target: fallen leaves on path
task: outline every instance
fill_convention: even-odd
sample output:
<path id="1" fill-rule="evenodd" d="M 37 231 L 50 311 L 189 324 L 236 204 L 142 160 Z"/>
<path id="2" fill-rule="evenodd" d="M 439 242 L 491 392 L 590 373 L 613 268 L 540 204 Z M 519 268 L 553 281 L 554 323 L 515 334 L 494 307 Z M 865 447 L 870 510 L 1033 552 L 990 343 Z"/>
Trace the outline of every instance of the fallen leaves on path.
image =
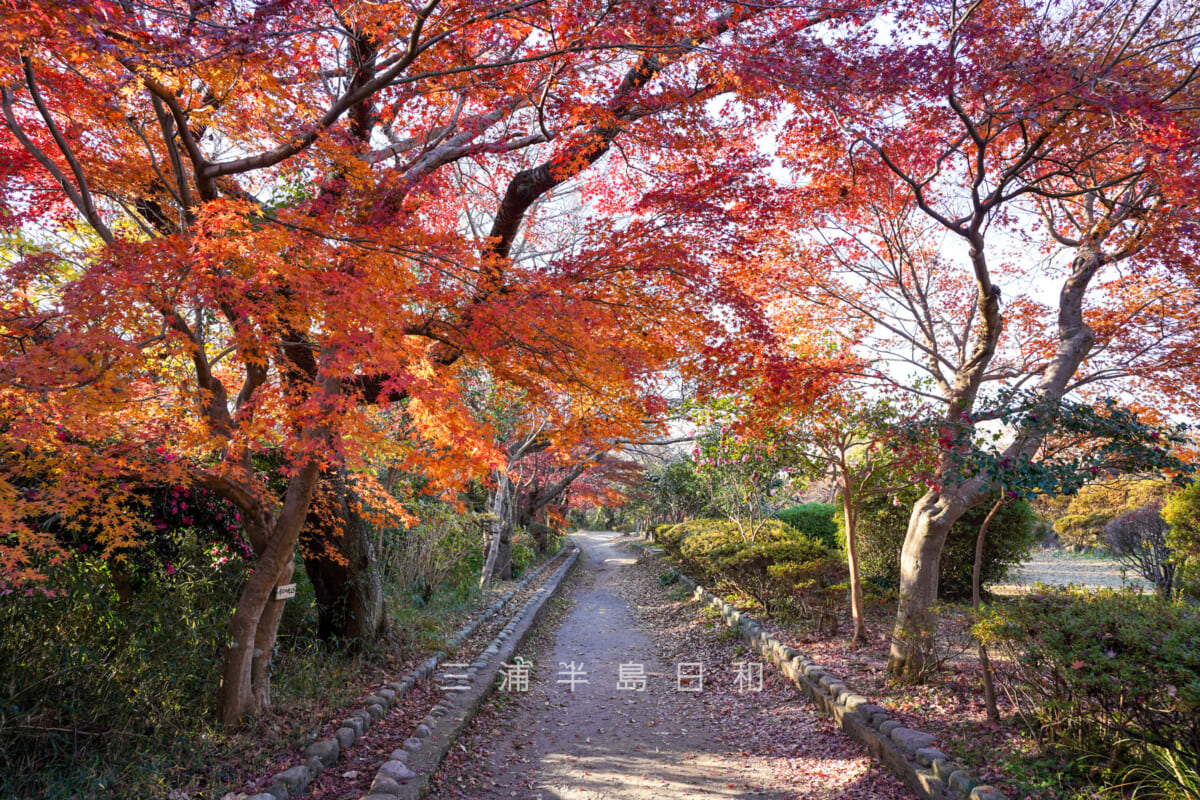
<path id="1" fill-rule="evenodd" d="M 499 694 L 490 699 L 435 777 L 432 796 L 472 798 L 531 797 L 544 790 L 546 797 L 699 798 L 741 797 L 882 800 L 913 797 L 912 793 L 829 721 L 821 717 L 795 689 L 767 665 L 760 692 L 739 691 L 737 662 L 757 661 L 718 624 L 704 618 L 699 607 L 660 585 L 656 566 L 644 564 L 581 569 L 567 587 L 571 603 L 544 622 L 536 640 L 525 651 L 548 670 L 568 655 L 594 666 L 593 683 L 573 694 L 547 680 L 524 694 Z M 648 684 L 645 692 L 621 692 L 615 688 L 615 663 L 644 662 Z M 677 665 L 682 662 L 704 663 L 702 692 L 677 692 Z"/>

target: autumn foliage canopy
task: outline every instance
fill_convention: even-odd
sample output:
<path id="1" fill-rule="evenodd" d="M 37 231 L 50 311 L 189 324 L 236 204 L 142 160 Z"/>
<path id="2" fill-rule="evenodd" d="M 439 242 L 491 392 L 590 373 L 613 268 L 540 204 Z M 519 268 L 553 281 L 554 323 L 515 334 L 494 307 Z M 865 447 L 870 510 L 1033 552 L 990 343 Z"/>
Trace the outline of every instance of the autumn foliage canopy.
<path id="1" fill-rule="evenodd" d="M 1014 2 L 685 3 L 446 0 L 376 3 L 71 0 L 0 6 L 0 587 L 30 589 L 84 534 L 114 558 L 154 533 L 148 516 L 129 512 L 144 485 L 200 487 L 230 503 L 257 565 L 236 606 L 223 675 L 223 716 L 228 723 L 269 703 L 269 658 L 282 606 L 269 593 L 291 575 L 296 543 L 320 475 L 334 468 L 364 475 L 384 464 L 427 475 L 431 492 L 449 492 L 506 468 L 505 438 L 468 401 L 478 375 L 521 395 L 564 452 L 597 452 L 662 424 L 664 374 L 704 383 L 713 393 L 741 386 L 749 373 L 783 404 L 800 409 L 846 371 L 864 372 L 885 339 L 913 345 L 953 418 L 970 409 L 985 378 L 1023 374 L 1061 394 L 1076 374 L 1082 299 L 1060 317 L 1031 297 L 1006 295 L 1013 321 L 1002 340 L 1001 277 L 1036 272 L 1020 259 L 995 256 L 990 231 L 1002 228 L 1034 249 L 1053 243 L 1093 259 L 1071 273 L 1080 296 L 1101 266 L 1140 257 L 1141 270 L 1102 279 L 1103 299 L 1086 313 L 1099 358 L 1080 375 L 1153 385 L 1165 365 L 1196 358 L 1188 331 L 1195 179 L 1195 46 L 1193 13 L 1179 3 L 1124 12 L 1090 0 L 1050 8 Z M 865 265 L 883 254 L 920 317 L 889 329 Z M 928 238 L 930 225 L 971 252 L 957 273 Z"/>

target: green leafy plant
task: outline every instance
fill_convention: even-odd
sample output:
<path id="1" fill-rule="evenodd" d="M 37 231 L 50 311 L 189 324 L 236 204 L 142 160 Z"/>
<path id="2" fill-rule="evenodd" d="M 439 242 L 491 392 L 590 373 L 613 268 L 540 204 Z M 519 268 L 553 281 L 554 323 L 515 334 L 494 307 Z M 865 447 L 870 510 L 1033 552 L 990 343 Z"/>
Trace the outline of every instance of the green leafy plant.
<path id="1" fill-rule="evenodd" d="M 554 551 L 558 548 L 561 538 L 558 532 L 553 528 L 548 525 L 541 523 L 534 522 L 527 526 L 526 530 L 535 543 L 535 548 L 538 553 L 543 554 Z"/>
<path id="2" fill-rule="evenodd" d="M 1176 568 L 1176 581 L 1180 592 L 1194 600 L 1200 600 L 1200 481 L 1191 484 L 1169 499 L 1164 506 L 1162 513 L 1170 528 L 1167 538 L 1167 544 L 1173 551 L 1173 557 Z"/>
<path id="3" fill-rule="evenodd" d="M 81 774 L 90 774 L 92 783 L 111 780 L 116 764 L 129 764 L 142 749 L 163 753 L 179 731 L 189 731 L 215 711 L 213 700 L 230 608 L 229 600 L 245 578 L 246 566 L 240 558 L 231 558 L 197 535 L 178 531 L 168 569 L 143 577 L 138 590 L 122 598 L 112 566 L 98 557 L 80 556 L 46 569 L 52 583 L 46 593 L 7 592 L 0 597 L 0 724 L 5 747 L 0 749 L 0 796 L 31 796 L 38 792 L 20 784 L 27 763 L 61 763 L 63 752 L 79 754 Z M 95 771 L 81 762 L 95 758 Z"/>
<path id="4" fill-rule="evenodd" d="M 833 549 L 839 547 L 837 519 L 841 510 L 837 504 L 813 502 L 781 510 L 775 514 L 776 518 L 808 536 L 822 542 L 826 547 Z"/>
<path id="5" fill-rule="evenodd" d="M 475 515 L 463 514 L 451 508 L 438 506 L 420 509 L 420 523 L 399 535 L 386 539 L 383 558 L 385 577 L 407 588 L 421 604 L 428 603 L 438 589 L 447 584 L 460 584 L 474 576 L 482 564 L 482 541 Z"/>
<path id="6" fill-rule="evenodd" d="M 1141 762 L 1127 769 L 1124 774 L 1132 795 L 1136 797 L 1155 792 L 1160 793 L 1173 800 L 1191 800 L 1200 796 L 1200 767 L 1195 758 L 1187 758 L 1171 748 L 1153 744 L 1144 746 L 1144 757 Z"/>
<path id="7" fill-rule="evenodd" d="M 997 675 L 1023 718 L 1041 741 L 1079 755 L 1106 754 L 1109 765 L 1140 764 L 1156 748 L 1164 748 L 1183 764 L 1195 766 L 1200 758 L 1200 633 L 1200 615 L 1189 605 L 1131 591 L 1051 590 L 1041 586 L 1036 593 L 995 606 L 982 614 L 973 631 L 988 647 L 1003 655 Z"/>
<path id="8" fill-rule="evenodd" d="M 919 491 L 913 490 L 892 499 L 882 497 L 865 499 L 861 507 L 859 526 L 861 569 L 864 581 L 885 590 L 894 589 L 900 582 L 900 554 L 913 504 L 919 496 Z M 1011 568 L 1025 559 L 1035 543 L 1035 517 L 1030 506 L 1025 501 L 1014 501 L 1003 506 L 991 522 L 984 552 L 982 579 L 984 583 L 1002 581 Z M 967 511 L 951 528 L 940 563 L 939 594 L 944 599 L 965 599 L 971 597 L 971 582 L 976 534 L 989 508 L 983 504 Z M 843 524 L 839 518 L 838 527 L 840 538 Z"/>

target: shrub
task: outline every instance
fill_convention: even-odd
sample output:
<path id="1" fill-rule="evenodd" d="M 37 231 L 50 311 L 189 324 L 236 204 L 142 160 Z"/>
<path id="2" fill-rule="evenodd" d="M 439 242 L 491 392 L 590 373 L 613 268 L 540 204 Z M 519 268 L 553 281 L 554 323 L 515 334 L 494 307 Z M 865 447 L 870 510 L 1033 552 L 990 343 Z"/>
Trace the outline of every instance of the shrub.
<path id="1" fill-rule="evenodd" d="M 715 576 L 717 571 L 712 552 L 722 545 L 734 543 L 747 543 L 736 523 L 724 520 L 696 519 L 675 525 L 660 534 L 660 541 L 669 552 L 681 558 L 694 569 L 708 576 Z M 776 542 L 797 536 L 797 531 L 777 520 L 767 520 L 760 529 L 756 541 L 762 543 Z"/>
<path id="2" fill-rule="evenodd" d="M 1110 521 L 1105 527 L 1105 539 L 1110 551 L 1121 563 L 1152 583 L 1163 597 L 1171 596 L 1174 583 L 1175 569 L 1172 552 L 1167 543 L 1168 524 L 1160 512 L 1161 507 L 1155 504 L 1128 512 Z"/>
<path id="3" fill-rule="evenodd" d="M 1170 528 L 1166 542 L 1172 549 L 1177 572 L 1176 578 L 1180 592 L 1194 600 L 1200 600 L 1200 482 L 1195 482 L 1169 499 L 1163 507 L 1162 513 Z"/>
<path id="4" fill-rule="evenodd" d="M 832 601 L 834 593 L 824 596 L 826 591 L 845 577 L 839 558 L 820 542 L 777 520 L 766 522 L 755 541 L 745 541 L 735 523 L 718 520 L 693 520 L 667 529 L 659 533 L 659 541 L 706 580 L 727 583 L 759 602 L 769 614 L 786 607 L 796 608 L 807 615 L 815 615 Z M 844 595 L 844 584 L 839 592 Z"/>
<path id="5" fill-rule="evenodd" d="M 781 585 L 787 608 L 816 623 L 819 632 L 831 636 L 837 634 L 839 613 L 845 605 L 848 591 L 848 569 L 842 559 L 826 550 L 825 555 L 808 561 L 793 561 L 778 563 L 767 568 L 769 576 Z"/>
<path id="6" fill-rule="evenodd" d="M 823 543 L 827 548 L 834 549 L 838 547 L 838 517 L 841 509 L 837 504 L 812 502 L 779 511 L 775 517 L 806 535 Z"/>
<path id="7" fill-rule="evenodd" d="M 536 556 L 534 539 L 526 531 L 516 531 L 512 540 L 512 575 L 514 579 L 521 577 Z"/>
<path id="8" fill-rule="evenodd" d="M 770 542 L 732 542 L 717 547 L 708 554 L 717 574 L 757 601 L 769 612 L 775 610 L 777 598 L 782 594 L 786 594 L 787 584 L 771 573 L 771 568 L 786 564 L 806 564 L 828 557 L 828 551 L 818 542 L 801 534 L 792 539 Z"/>
<path id="9" fill-rule="evenodd" d="M 1060 518 L 1054 523 L 1054 529 L 1064 545 L 1077 549 L 1092 549 L 1102 544 L 1104 528 L 1112 518 L 1111 513 L 1096 511 L 1083 514 L 1068 515 Z"/>
<path id="10" fill-rule="evenodd" d="M 678 554 L 686 564 L 707 578 L 717 577 L 717 571 L 710 555 L 717 548 L 724 545 L 745 541 L 735 523 L 715 520 L 695 520 L 679 524 L 670 531 L 671 543 L 667 547 Z"/>
<path id="11" fill-rule="evenodd" d="M 649 526 L 648 530 L 651 540 L 657 542 L 661 541 L 661 537 L 669 530 L 679 523 L 660 523 Z"/>
<path id="12" fill-rule="evenodd" d="M 1200 628 L 1200 615 L 1188 605 L 1130 591 L 1047 590 L 995 606 L 981 617 L 974 630 L 983 642 L 1000 654 L 998 676 L 1018 706 L 1019 711 L 1042 741 L 1085 755 L 1104 751 L 1120 758 L 1122 748 L 1132 743 L 1134 749 L 1166 748 L 1195 766 L 1200 756 Z"/>
<path id="13" fill-rule="evenodd" d="M 481 569 L 483 543 L 475 515 L 459 513 L 451 508 L 438 508 L 422 509 L 420 523 L 407 531 L 385 551 L 383 560 L 385 577 L 410 590 L 414 598 L 422 604 L 427 603 L 441 586 L 468 579 Z"/>
<path id="14" fill-rule="evenodd" d="M 134 591 L 121 600 L 111 566 L 91 555 L 80 555 L 47 569 L 53 596 L 12 592 L 0 596 L 0 731 L 6 746 L 0 749 L 0 796 L 23 796 L 5 781 L 26 778 L 28 763 L 61 763 L 62 753 L 78 752 L 79 747 L 99 758 L 114 763 L 134 763 L 134 753 L 152 751 L 181 731 L 195 730 L 197 720 L 212 719 L 222 649 L 233 607 L 247 572 L 246 564 L 191 532 L 178 532 L 169 569 L 143 579 Z"/>
<path id="15" fill-rule="evenodd" d="M 885 497 L 868 498 L 861 504 L 858 534 L 861 578 L 882 588 L 893 589 L 899 585 L 901 549 L 912 508 L 919 496 L 914 492 L 906 492 L 897 498 L 898 504 Z M 1011 567 L 1026 559 L 1035 542 L 1035 517 L 1029 503 L 1017 500 L 1002 507 L 990 524 L 983 554 L 982 583 L 1002 581 Z M 985 502 L 967 511 L 951 528 L 940 560 L 939 595 L 947 599 L 966 599 L 970 597 L 976 538 L 980 527 L 991 506 Z M 838 516 L 838 540 L 845 546 L 844 521 Z"/>

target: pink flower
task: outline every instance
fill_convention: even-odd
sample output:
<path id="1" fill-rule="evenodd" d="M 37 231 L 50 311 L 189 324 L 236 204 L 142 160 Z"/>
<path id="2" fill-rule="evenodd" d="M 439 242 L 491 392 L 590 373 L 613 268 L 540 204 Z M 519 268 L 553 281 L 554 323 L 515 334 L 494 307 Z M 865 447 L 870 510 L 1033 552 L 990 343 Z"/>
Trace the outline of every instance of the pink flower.
<path id="1" fill-rule="evenodd" d="M 174 574 L 176 570 L 174 566 L 168 561 L 166 568 L 166 574 L 169 576 Z"/>

